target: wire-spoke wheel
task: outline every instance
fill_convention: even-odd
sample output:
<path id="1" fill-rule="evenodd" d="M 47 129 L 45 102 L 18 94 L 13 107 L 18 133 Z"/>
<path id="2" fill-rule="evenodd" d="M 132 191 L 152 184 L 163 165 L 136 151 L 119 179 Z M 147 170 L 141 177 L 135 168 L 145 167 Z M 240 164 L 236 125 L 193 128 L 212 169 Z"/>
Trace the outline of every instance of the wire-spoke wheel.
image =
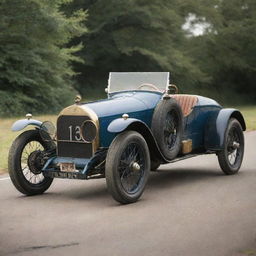
<path id="1" fill-rule="evenodd" d="M 171 160 L 175 158 L 178 154 L 180 150 L 183 130 L 183 116 L 182 111 L 180 106 L 174 98 L 169 99 L 160 101 L 154 111 L 151 127 L 153 134 L 162 153 L 166 159 Z"/>
<path id="2" fill-rule="evenodd" d="M 218 158 L 220 166 L 225 174 L 230 175 L 230 174 L 234 174 L 238 172 L 242 163 L 244 152 L 244 137 L 242 128 L 240 124 L 236 119 L 232 118 L 229 122 L 225 135 L 225 140 L 224 149 L 218 153 Z"/>
<path id="3" fill-rule="evenodd" d="M 166 118 L 164 126 L 164 140 L 166 145 L 169 150 L 172 150 L 175 145 L 177 137 L 178 125 L 179 125 L 178 122 L 179 119 L 178 114 L 176 111 L 172 110 L 166 114 Z"/>
<path id="4" fill-rule="evenodd" d="M 50 149 L 50 145 L 42 140 L 38 130 L 29 130 L 21 134 L 16 138 L 11 147 L 9 152 L 8 165 L 10 177 L 13 183 L 18 190 L 22 193 L 27 195 L 31 195 L 40 194 L 49 188 L 52 182 L 52 178 L 45 177 L 42 172 L 42 169 L 45 163 L 45 152 Z"/>
<path id="5" fill-rule="evenodd" d="M 40 166 L 42 160 L 43 154 L 44 149 L 40 142 L 36 141 L 32 141 L 25 145 L 25 146 L 22 153 L 21 162 L 21 166 L 23 174 L 27 181 L 33 184 L 40 184 L 44 179 L 44 177 L 40 169 L 43 166 Z"/>
<path id="6" fill-rule="evenodd" d="M 109 192 L 110 192 L 114 199 L 121 203 L 125 204 L 130 203 L 137 201 L 143 192 L 146 184 L 149 173 L 150 167 L 150 160 L 149 151 L 146 142 L 142 136 L 138 133 L 133 131 L 128 131 L 118 135 L 112 143 L 108 151 L 106 162 L 106 180 Z"/>

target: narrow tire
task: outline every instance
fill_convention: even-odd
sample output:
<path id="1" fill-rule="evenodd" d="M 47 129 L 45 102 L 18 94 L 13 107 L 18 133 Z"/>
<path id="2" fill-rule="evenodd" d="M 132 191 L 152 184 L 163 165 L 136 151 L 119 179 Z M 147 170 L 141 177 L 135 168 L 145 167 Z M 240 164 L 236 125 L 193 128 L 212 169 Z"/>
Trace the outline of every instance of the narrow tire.
<path id="1" fill-rule="evenodd" d="M 217 154 L 218 158 L 219 164 L 222 170 L 226 175 L 230 175 L 234 174 L 238 172 L 241 166 L 243 160 L 244 152 L 244 136 L 243 131 L 241 125 L 237 119 L 231 118 L 229 121 L 227 128 L 225 132 L 224 143 L 224 149 Z"/>
<path id="2" fill-rule="evenodd" d="M 18 191 L 26 195 L 34 195 L 41 194 L 47 190 L 50 186 L 53 180 L 52 178 L 46 177 L 43 176 L 42 181 L 37 184 L 34 184 L 27 180 L 23 172 L 21 162 L 22 154 L 25 147 L 31 142 L 37 142 L 42 145 L 44 149 L 49 149 L 49 145 L 43 141 L 40 135 L 38 130 L 29 130 L 20 134 L 14 141 L 9 151 L 8 164 L 8 168 L 10 177 L 12 182 Z"/>
<path id="3" fill-rule="evenodd" d="M 149 175 L 150 167 L 150 156 L 148 147 L 146 142 L 142 135 L 137 132 L 133 131 L 126 131 L 116 136 L 116 137 L 112 142 L 108 150 L 106 161 L 106 179 L 107 187 L 109 192 L 115 200 L 122 204 L 134 203 L 140 198 L 143 192 Z"/>

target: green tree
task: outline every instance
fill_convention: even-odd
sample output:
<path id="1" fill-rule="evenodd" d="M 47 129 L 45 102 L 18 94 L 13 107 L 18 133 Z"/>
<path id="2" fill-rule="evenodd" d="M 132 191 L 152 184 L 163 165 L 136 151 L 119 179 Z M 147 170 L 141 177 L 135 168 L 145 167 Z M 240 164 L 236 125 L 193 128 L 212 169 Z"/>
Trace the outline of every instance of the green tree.
<path id="1" fill-rule="evenodd" d="M 71 5 L 71 9 L 75 9 L 79 8 L 88 9 L 89 17 L 86 23 L 89 32 L 80 38 L 86 46 L 79 54 L 85 61 L 85 63 L 76 65 L 76 70 L 81 73 L 78 77 L 79 84 L 77 89 L 84 94 L 95 88 L 103 89 L 106 85 L 107 81 L 108 72 L 113 71 L 171 71 L 171 81 L 182 85 L 184 91 L 197 81 L 204 81 L 207 77 L 198 69 L 195 61 L 187 55 L 187 50 L 184 46 L 186 41 L 185 32 L 182 28 L 185 18 L 189 12 L 195 9 L 194 1 L 190 0 L 172 0 L 168 1 L 162 0 L 157 1 L 151 0 L 111 0 L 107 1 L 101 0 L 77 0 Z"/>
<path id="2" fill-rule="evenodd" d="M 64 105 L 69 104 L 75 93 L 72 87 L 72 78 L 75 74 L 71 66 L 71 62 L 81 62 L 81 60 L 76 54 L 82 48 L 81 44 L 66 46 L 72 38 L 82 35 L 86 30 L 83 24 L 86 14 L 84 11 L 78 10 L 67 17 L 60 9 L 62 5 L 71 2 L 66 0 L 0 0 L 0 115 L 13 115 L 24 114 L 24 112 L 54 112 L 60 109 Z"/>
<path id="3" fill-rule="evenodd" d="M 244 102 L 256 102 L 256 86 L 255 82 L 256 78 L 256 18 L 256 0 L 214 0 L 206 3 L 202 1 L 200 4 L 201 8 L 205 10 L 203 14 L 207 21 L 211 26 L 207 33 L 199 37 L 191 38 L 190 43 L 190 50 L 191 58 L 197 58 L 201 70 L 211 78 L 207 88 L 204 84 L 210 95 L 214 90 L 217 94 L 217 97 L 221 98 L 223 102 L 229 100 L 230 102 L 240 104 Z"/>

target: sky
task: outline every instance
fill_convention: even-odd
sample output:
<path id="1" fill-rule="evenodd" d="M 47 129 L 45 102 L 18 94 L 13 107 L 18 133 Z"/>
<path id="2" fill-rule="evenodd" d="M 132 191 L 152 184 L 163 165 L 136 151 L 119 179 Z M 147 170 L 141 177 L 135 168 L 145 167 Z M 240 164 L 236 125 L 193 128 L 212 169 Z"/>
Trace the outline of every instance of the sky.
<path id="1" fill-rule="evenodd" d="M 190 36 L 199 36 L 203 34 L 210 26 L 210 24 L 206 22 L 202 21 L 203 22 L 198 22 L 194 23 L 194 22 L 196 19 L 197 18 L 195 14 L 190 13 L 186 19 L 186 21 L 183 25 L 182 28 L 190 34 Z"/>

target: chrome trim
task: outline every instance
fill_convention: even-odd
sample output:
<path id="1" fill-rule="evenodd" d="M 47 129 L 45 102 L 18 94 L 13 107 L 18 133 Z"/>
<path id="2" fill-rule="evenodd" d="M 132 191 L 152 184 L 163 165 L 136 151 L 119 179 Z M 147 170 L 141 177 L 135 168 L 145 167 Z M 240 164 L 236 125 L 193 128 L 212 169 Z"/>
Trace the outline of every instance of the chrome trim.
<path id="1" fill-rule="evenodd" d="M 29 121 L 32 117 L 32 114 L 31 113 L 27 113 L 26 116 L 26 117 Z"/>
<path id="2" fill-rule="evenodd" d="M 126 120 L 129 118 L 129 115 L 125 113 L 125 114 L 122 115 L 122 117 L 125 121 Z"/>

